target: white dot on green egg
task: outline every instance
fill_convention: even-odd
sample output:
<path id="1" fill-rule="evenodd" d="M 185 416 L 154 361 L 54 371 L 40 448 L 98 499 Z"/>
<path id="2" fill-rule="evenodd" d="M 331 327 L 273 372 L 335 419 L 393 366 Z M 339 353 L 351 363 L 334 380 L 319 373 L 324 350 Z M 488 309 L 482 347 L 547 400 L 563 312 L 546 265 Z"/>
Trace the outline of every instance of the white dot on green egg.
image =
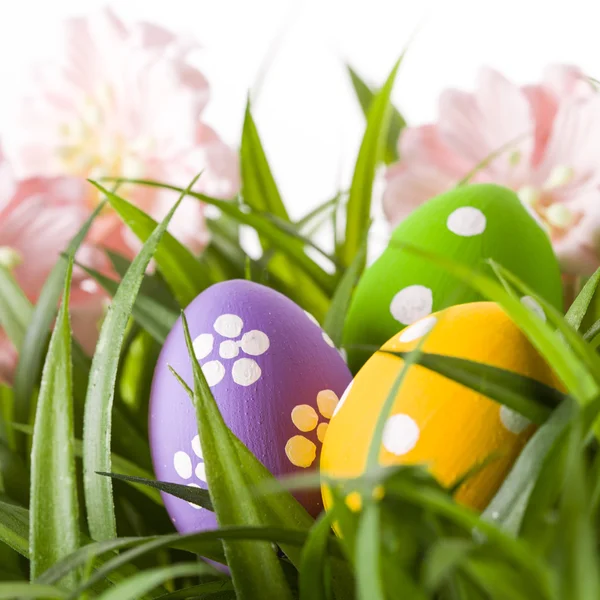
<path id="1" fill-rule="evenodd" d="M 409 325 L 428 315 L 432 312 L 433 302 L 433 295 L 431 289 L 422 285 L 412 285 L 404 288 L 395 294 L 390 305 L 390 311 L 393 318 L 404 325 Z"/>
<path id="2" fill-rule="evenodd" d="M 347 387 L 339 401 L 335 407 L 332 416 L 332 418 L 336 416 L 336 415 L 342 407 L 349 395 L 354 382 L 354 380 L 353 379 Z"/>
<path id="3" fill-rule="evenodd" d="M 264 332 L 257 330 L 251 330 L 243 335 L 239 344 L 244 353 L 254 356 L 258 356 L 264 354 L 268 349 L 270 345 L 270 341 L 268 337 Z"/>
<path id="4" fill-rule="evenodd" d="M 463 206 L 453 211 L 449 216 L 446 224 L 448 229 L 457 235 L 464 237 L 469 237 L 482 234 L 486 228 L 486 218 L 482 211 L 474 207 L 468 206 Z"/>
<path id="5" fill-rule="evenodd" d="M 221 358 L 228 359 L 234 358 L 238 356 L 239 352 L 238 344 L 232 340 L 226 340 L 220 343 L 219 350 L 219 355 Z"/>
<path id="6" fill-rule="evenodd" d="M 203 455 L 199 437 L 199 435 L 196 435 L 192 440 L 191 444 L 192 448 L 193 451 L 198 458 L 203 458 Z"/>
<path id="7" fill-rule="evenodd" d="M 203 333 L 195 338 L 193 342 L 193 347 L 196 358 L 200 360 L 208 356 L 211 352 L 213 348 L 214 339 L 212 334 Z"/>
<path id="8" fill-rule="evenodd" d="M 501 407 L 499 412 L 502 425 L 510 432 L 517 435 L 523 432 L 531 423 L 527 418 L 503 405 Z"/>
<path id="9" fill-rule="evenodd" d="M 198 463 L 195 469 L 195 474 L 198 479 L 204 482 L 206 482 L 207 481 L 206 476 L 205 463 Z"/>
<path id="10" fill-rule="evenodd" d="M 404 455 L 414 448 L 418 441 L 420 436 L 420 431 L 416 422 L 409 416 L 405 414 L 396 414 L 388 418 L 384 428 L 382 439 L 382 444 L 387 451 L 397 456 Z"/>
<path id="11" fill-rule="evenodd" d="M 330 347 L 335 348 L 335 345 L 333 341 L 328 334 L 324 331 L 322 331 L 322 335 L 323 339 Z"/>
<path id="12" fill-rule="evenodd" d="M 544 311 L 542 307 L 537 300 L 530 296 L 525 296 L 521 298 L 521 303 L 542 319 L 544 321 L 546 321 L 546 316 Z"/>
<path id="13" fill-rule="evenodd" d="M 187 453 L 182 451 L 177 451 L 174 455 L 173 462 L 175 470 L 179 476 L 183 479 L 187 479 L 191 478 L 192 474 L 192 464 L 191 459 Z"/>
<path id="14" fill-rule="evenodd" d="M 437 322 L 437 318 L 432 315 L 424 318 L 403 330 L 398 338 L 400 342 L 410 342 L 419 339 L 431 331 Z"/>
<path id="15" fill-rule="evenodd" d="M 199 510 L 203 508 L 191 502 L 190 502 L 187 503 L 193 508 L 197 510 Z M 194 483 L 189 483 L 188 486 L 189 487 L 200 489 L 201 489 L 200 486 Z"/>
<path id="16" fill-rule="evenodd" d="M 202 365 L 201 366 L 204 375 L 209 386 L 211 387 L 219 383 L 223 378 L 225 374 L 225 369 L 222 363 L 216 360 L 214 361 L 210 361 Z"/>
<path id="17" fill-rule="evenodd" d="M 239 316 L 231 314 L 223 314 L 216 319 L 213 326 L 216 332 L 225 337 L 232 338 L 237 337 L 241 333 L 243 326 L 243 321 Z"/>
<path id="18" fill-rule="evenodd" d="M 246 387 L 251 385 L 260 379 L 261 375 L 261 369 L 254 359 L 242 358 L 235 361 L 232 368 L 232 378 L 236 384 Z"/>

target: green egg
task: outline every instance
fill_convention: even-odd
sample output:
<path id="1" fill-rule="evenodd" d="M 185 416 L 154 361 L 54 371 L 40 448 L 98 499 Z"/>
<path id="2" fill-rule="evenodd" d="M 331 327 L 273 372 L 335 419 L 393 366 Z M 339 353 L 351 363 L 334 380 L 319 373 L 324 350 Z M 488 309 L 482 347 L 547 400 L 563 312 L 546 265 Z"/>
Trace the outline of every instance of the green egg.
<path id="1" fill-rule="evenodd" d="M 403 221 L 394 231 L 388 248 L 365 272 L 356 288 L 347 317 L 343 342 L 348 354 L 349 367 L 356 373 L 373 352 L 353 347 L 362 345 L 377 348 L 403 328 L 430 313 L 458 304 L 483 300 L 480 295 L 437 266 L 398 247 L 397 243 L 406 243 L 435 252 L 489 274 L 494 273 L 484 259 L 492 258 L 511 272 L 558 309 L 562 310 L 562 286 L 559 266 L 547 235 L 523 206 L 513 191 L 493 184 L 477 184 L 458 188 L 429 200 Z M 531 298 L 523 301 L 533 309 L 541 310 Z"/>

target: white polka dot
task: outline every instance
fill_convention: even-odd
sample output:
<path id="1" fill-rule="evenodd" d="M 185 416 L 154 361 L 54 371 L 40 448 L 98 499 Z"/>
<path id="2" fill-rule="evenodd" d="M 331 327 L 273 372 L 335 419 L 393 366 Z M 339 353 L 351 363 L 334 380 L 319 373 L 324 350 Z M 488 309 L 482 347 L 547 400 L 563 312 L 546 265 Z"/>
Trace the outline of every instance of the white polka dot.
<path id="1" fill-rule="evenodd" d="M 226 340 L 220 343 L 219 350 L 219 354 L 221 358 L 228 359 L 234 358 L 238 356 L 239 352 L 238 344 L 232 340 Z"/>
<path id="2" fill-rule="evenodd" d="M 342 359 L 347 363 L 347 352 L 345 348 L 340 348 L 338 351 Z"/>
<path id="3" fill-rule="evenodd" d="M 220 382 L 223 378 L 225 374 L 225 369 L 223 365 L 219 361 L 215 360 L 216 361 L 210 361 L 202 365 L 201 366 L 203 372 L 207 382 L 210 387 L 212 387 Z"/>
<path id="4" fill-rule="evenodd" d="M 523 432 L 531 423 L 527 418 L 503 405 L 500 409 L 500 419 L 503 426 L 512 433 L 519 434 Z"/>
<path id="5" fill-rule="evenodd" d="M 261 369 L 254 359 L 242 358 L 234 362 L 232 370 L 232 377 L 235 383 L 244 387 L 254 384 L 261 376 Z"/>
<path id="6" fill-rule="evenodd" d="M 187 453 L 182 451 L 177 451 L 174 456 L 174 467 L 178 475 L 183 479 L 189 479 L 192 475 L 192 464 L 191 459 Z"/>
<path id="7" fill-rule="evenodd" d="M 449 216 L 447 220 L 447 228 L 454 233 L 460 236 L 467 237 L 475 236 L 484 232 L 486 227 L 486 217 L 479 209 L 469 206 L 465 206 L 455 209 Z"/>
<path id="8" fill-rule="evenodd" d="M 393 298 L 390 305 L 390 311 L 393 317 L 403 325 L 409 325 L 428 315 L 432 312 L 433 302 L 432 290 L 422 285 L 411 285 L 399 291 Z"/>
<path id="9" fill-rule="evenodd" d="M 416 422 L 409 416 L 405 414 L 397 414 L 388 418 L 384 428 L 382 440 L 384 448 L 389 452 L 398 456 L 403 455 L 407 453 L 414 448 L 418 441 L 420 435 L 420 431 Z"/>
<path id="10" fill-rule="evenodd" d="M 252 330 L 243 334 L 240 344 L 242 350 L 247 354 L 254 356 L 258 356 L 264 354 L 268 349 L 270 345 L 270 341 L 268 337 L 264 332 L 257 330 Z"/>
<path id="11" fill-rule="evenodd" d="M 310 313 L 308 311 L 304 311 L 304 312 L 311 322 L 312 322 L 319 327 L 320 327 L 320 325 L 316 318 Z"/>
<path id="12" fill-rule="evenodd" d="M 330 347 L 335 348 L 335 344 L 334 343 L 328 334 L 324 331 L 322 331 L 322 335 L 323 339 Z"/>
<path id="13" fill-rule="evenodd" d="M 542 307 L 537 300 L 530 296 L 525 296 L 521 298 L 521 303 L 537 315 L 544 321 L 546 321 L 546 316 L 544 311 Z"/>
<path id="14" fill-rule="evenodd" d="M 335 407 L 334 412 L 333 410 L 332 419 L 338 413 L 342 406 L 345 402 L 349 395 L 354 382 L 354 380 L 353 379 L 347 387 L 339 401 Z"/>
<path id="15" fill-rule="evenodd" d="M 201 462 L 203 463 L 198 463 L 195 469 L 195 474 L 198 479 L 204 482 L 206 482 L 207 481 L 206 476 L 205 463 Z"/>
<path id="16" fill-rule="evenodd" d="M 231 314 L 224 314 L 217 318 L 214 324 L 214 328 L 216 332 L 225 337 L 232 338 L 237 337 L 241 333 L 243 326 L 243 321 L 239 316 Z"/>
<path id="17" fill-rule="evenodd" d="M 400 342 L 408 342 L 416 340 L 422 337 L 431 331 L 437 322 L 437 318 L 432 315 L 420 320 L 402 331 L 398 338 Z"/>
<path id="18" fill-rule="evenodd" d="M 198 510 L 202 509 L 202 507 L 192 503 L 193 502 L 188 502 L 189 505 L 193 508 Z M 194 483 L 187 484 L 189 488 L 190 487 L 201 489 L 200 486 Z"/>
<path id="19" fill-rule="evenodd" d="M 212 334 L 204 333 L 195 338 L 193 343 L 193 347 L 196 358 L 199 360 L 206 358 L 211 352 L 213 348 L 214 339 Z"/>
<path id="20" fill-rule="evenodd" d="M 197 457 L 202 458 L 203 458 L 203 455 L 199 437 L 199 435 L 196 435 L 192 440 L 191 444 L 194 452 Z"/>

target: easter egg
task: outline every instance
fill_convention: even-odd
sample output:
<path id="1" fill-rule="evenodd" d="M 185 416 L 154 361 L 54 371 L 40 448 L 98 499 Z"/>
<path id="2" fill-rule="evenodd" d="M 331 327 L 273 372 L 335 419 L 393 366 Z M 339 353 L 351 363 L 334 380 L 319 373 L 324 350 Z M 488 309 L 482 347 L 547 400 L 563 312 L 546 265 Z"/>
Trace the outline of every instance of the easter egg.
<path id="1" fill-rule="evenodd" d="M 485 465 L 460 487 L 455 497 L 460 502 L 477 509 L 483 509 L 495 494 L 535 427 L 523 416 L 462 385 L 419 365 L 411 365 L 408 370 L 385 422 L 379 458 L 380 465 L 426 464 L 434 476 L 444 485 L 451 485 L 480 465 Z M 426 334 L 422 351 L 461 358 L 497 367 L 526 376 L 556 388 L 561 387 L 553 372 L 524 335 L 496 303 L 477 302 L 455 306 L 423 318 L 392 337 L 381 349 L 389 351 L 411 351 Z M 333 478 L 352 478 L 364 473 L 369 448 L 378 417 L 405 361 L 397 356 L 378 352 L 367 361 L 343 395 L 334 413 L 322 451 L 321 472 Z M 327 506 L 327 493 L 324 488 L 324 498 Z M 536 311 L 540 318 L 545 314 Z"/>
<path id="2" fill-rule="evenodd" d="M 388 248 L 365 272 L 355 290 L 345 325 L 343 344 L 348 354 L 348 364 L 353 372 L 357 372 L 375 350 L 400 329 L 433 312 L 458 304 L 483 300 L 479 294 L 466 285 L 459 282 L 444 269 L 401 248 L 399 244 L 410 244 L 447 257 L 493 276 L 493 272 L 485 260 L 491 258 L 517 276 L 539 295 L 558 308 L 562 309 L 562 287 L 559 266 L 547 235 L 523 206 L 513 191 L 492 184 L 479 184 L 457 188 L 425 203 L 405 219 L 394 231 Z"/>
<path id="3" fill-rule="evenodd" d="M 339 397 L 351 380 L 349 369 L 332 342 L 313 317 L 280 293 L 253 282 L 236 280 L 215 284 L 200 294 L 185 310 L 195 353 L 225 422 L 232 431 L 275 476 L 304 472 L 317 467 L 325 431 Z M 189 385 L 193 386 L 192 368 L 185 341 L 182 323 L 180 318 L 167 337 L 158 359 L 152 384 L 149 417 L 149 432 L 154 470 L 158 480 L 198 487 L 206 488 L 206 471 L 193 403 L 169 370 L 169 364 Z M 164 493 L 163 498 L 171 519 L 180 532 L 198 531 L 216 527 L 214 513 Z M 317 491 L 296 496 L 313 515 L 321 510 L 320 495 Z"/>

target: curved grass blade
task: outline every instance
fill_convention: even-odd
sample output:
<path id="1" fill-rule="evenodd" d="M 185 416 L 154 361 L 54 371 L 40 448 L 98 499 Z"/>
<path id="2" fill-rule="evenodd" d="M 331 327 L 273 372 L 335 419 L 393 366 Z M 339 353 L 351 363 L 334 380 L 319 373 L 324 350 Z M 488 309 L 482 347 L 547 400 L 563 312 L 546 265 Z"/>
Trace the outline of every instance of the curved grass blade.
<path id="1" fill-rule="evenodd" d="M 574 329 L 578 332 L 588 310 L 597 288 L 600 282 L 600 267 L 588 280 L 568 310 L 565 316 L 566 322 Z"/>
<path id="2" fill-rule="evenodd" d="M 406 122 L 398 110 L 392 105 L 390 119 L 387 131 L 384 156 L 384 161 L 387 165 L 398 160 L 398 142 L 401 132 L 406 127 Z M 347 69 L 358 100 L 360 104 L 365 117 L 367 117 L 375 94 L 373 91 L 351 66 L 347 65 Z"/>
<path id="3" fill-rule="evenodd" d="M 327 565 L 327 545 L 328 539 L 331 534 L 331 513 L 323 513 L 316 521 L 303 548 L 301 566 L 299 570 L 299 600 L 327 600 L 331 597 L 326 579 Z"/>
<path id="4" fill-rule="evenodd" d="M 140 291 L 133 306 L 132 315 L 142 328 L 148 332 L 155 340 L 161 344 L 165 341 L 166 337 L 177 319 L 177 314 L 152 298 L 145 295 Z M 91 277 L 109 294 L 114 298 L 120 283 L 91 268 L 80 265 L 83 270 Z"/>
<path id="5" fill-rule="evenodd" d="M 29 558 L 29 511 L 16 505 L 7 503 L 0 500 L 0 542 L 4 543 L 24 557 Z"/>
<path id="6" fill-rule="evenodd" d="M 194 353 L 193 345 L 185 316 L 182 312 L 183 329 L 194 376 L 194 400 L 207 475 L 210 494 L 220 526 L 253 525 L 261 524 L 255 500 L 249 490 L 245 476 L 240 467 L 235 447 L 230 436 L 230 432 L 223 419 Z M 238 542 L 232 543 L 223 541 L 223 545 L 237 595 L 241 599 L 250 600 L 264 596 L 291 600 L 291 594 L 276 556 L 269 544 Z"/>
<path id="7" fill-rule="evenodd" d="M 281 197 L 270 168 L 250 109 L 250 101 L 246 105 L 240 152 L 240 162 L 242 181 L 242 191 L 245 202 L 256 211 L 268 212 L 289 223 L 290 219 Z"/>
<path id="8" fill-rule="evenodd" d="M 70 258 L 66 271 L 63 298 L 49 346 L 42 374 L 42 381 L 36 411 L 32 441 L 31 464 L 30 540 L 31 574 L 33 578 L 76 549 L 79 544 L 79 527 L 78 518 L 79 510 L 73 441 L 74 436 L 71 343 L 71 331 L 69 319 L 69 302 L 73 259 Z M 75 583 L 73 577 L 67 584 Z"/>
<path id="9" fill-rule="evenodd" d="M 145 478 L 115 473 L 108 473 L 98 472 L 98 475 L 106 476 L 111 478 L 146 486 L 156 489 L 192 503 L 213 512 L 213 508 L 209 492 L 201 488 L 196 488 L 185 485 L 153 480 Z"/>
<path id="10" fill-rule="evenodd" d="M 132 263 L 119 288 L 103 324 L 91 368 L 87 395 L 85 404 L 83 445 L 84 487 L 89 530 L 93 539 L 100 540 L 116 537 L 116 527 L 111 480 L 95 475 L 96 471 L 111 472 L 111 417 L 119 359 L 128 321 L 146 269 L 173 215 L 184 197 L 181 197 L 146 241 L 142 249 Z"/>
<path id="11" fill-rule="evenodd" d="M 188 600 L 191 598 L 211 600 L 226 600 L 219 597 L 219 593 L 230 592 L 234 593 L 231 580 L 228 579 L 212 581 L 193 586 L 187 587 L 158 597 L 158 600 Z"/>
<path id="12" fill-rule="evenodd" d="M 568 398 L 565 394 L 534 379 L 509 371 L 500 368 L 466 359 L 429 353 L 422 353 L 416 362 L 422 366 L 461 384 L 496 401 L 501 403 L 518 412 L 535 423 L 542 424 L 547 420 L 553 410 L 563 401 Z M 404 352 L 385 351 L 385 353 L 404 358 L 411 353 Z"/>
<path id="13" fill-rule="evenodd" d="M 29 599 L 59 599 L 66 598 L 66 593 L 62 590 L 53 586 L 31 583 L 19 582 L 10 582 L 0 583 L 0 599 L 13 600 L 17 598 L 20 600 Z"/>
<path id="14" fill-rule="evenodd" d="M 383 587 L 383 582 L 380 571 L 380 557 L 381 553 L 380 540 L 380 507 L 375 501 L 368 501 L 362 511 L 358 526 L 356 545 L 356 561 L 355 559 L 357 582 L 357 600 L 385 600 L 386 596 Z"/>
<path id="15" fill-rule="evenodd" d="M 300 232 L 310 227 L 316 227 L 318 228 L 323 221 L 323 213 L 327 213 L 328 210 L 336 210 L 341 200 L 342 194 L 338 192 L 334 197 L 326 201 L 310 211 L 297 221 L 295 225 Z M 317 221 L 316 226 L 314 223 L 315 219 Z M 325 214 L 325 219 L 328 217 Z"/>
<path id="16" fill-rule="evenodd" d="M 248 225 L 257 231 L 260 236 L 268 240 L 273 247 L 284 254 L 308 275 L 326 292 L 333 292 L 334 278 L 326 272 L 305 253 L 303 244 L 294 236 L 283 230 L 276 224 L 253 212 L 246 213 L 238 206 L 231 202 L 216 199 L 190 190 L 187 194 L 205 203 L 216 207 L 242 225 Z M 151 180 L 133 179 L 116 179 L 114 181 L 143 185 L 181 192 L 186 191 L 179 187 Z"/>
<path id="17" fill-rule="evenodd" d="M 45 349 L 50 329 L 57 313 L 60 296 L 63 291 L 66 273 L 68 266 L 69 258 L 74 257 L 98 214 L 105 207 L 105 201 L 101 201 L 66 248 L 66 256 L 62 255 L 53 268 L 45 282 L 33 311 L 22 343 L 14 380 L 15 420 L 21 424 L 29 421 L 30 401 L 40 373 Z"/>
<path id="18" fill-rule="evenodd" d="M 466 283 L 485 297 L 498 303 L 527 336 L 532 343 L 552 367 L 563 382 L 568 391 L 580 402 L 584 404 L 592 400 L 600 390 L 593 375 L 581 362 L 571 348 L 560 342 L 555 332 L 541 319 L 503 288 L 503 286 L 489 277 L 445 257 L 412 245 L 404 244 L 396 244 L 406 251 L 439 266 L 458 279 Z M 578 335 L 560 318 L 558 324 L 559 329 L 568 339 L 572 335 Z M 546 313 L 550 320 L 557 311 L 553 310 Z M 508 274 L 501 270 L 502 274 L 509 280 Z"/>
<path id="19" fill-rule="evenodd" d="M 364 269 L 366 260 L 367 242 L 365 238 L 351 264 L 344 274 L 339 283 L 332 298 L 331 303 L 325 318 L 323 327 L 338 349 L 341 347 L 346 316 L 352 297 L 355 287 Z"/>
<path id="20" fill-rule="evenodd" d="M 149 592 L 170 580 L 182 577 L 190 577 L 202 575 L 213 572 L 213 569 L 204 563 L 196 562 L 198 563 L 185 563 L 173 564 L 165 567 L 146 570 L 129 578 L 98 596 L 98 600 L 137 600 Z"/>
<path id="21" fill-rule="evenodd" d="M 204 267 L 189 250 L 168 232 L 164 232 L 161 242 L 153 256 L 164 278 L 181 306 L 186 306 L 204 289 L 214 283 L 210 279 Z M 142 242 L 146 242 L 159 225 L 154 219 L 126 200 L 107 190 L 97 182 L 91 181 L 93 185 L 105 194 L 111 206 L 119 215 L 123 221 Z M 188 190 L 194 185 L 199 175 L 191 183 Z"/>
<path id="22" fill-rule="evenodd" d="M 371 199 L 376 170 L 387 125 L 387 117 L 389 113 L 390 98 L 396 75 L 402 60 L 402 56 L 396 63 L 383 87 L 375 96 L 370 105 L 365 133 L 359 151 L 350 188 L 346 217 L 346 228 L 345 239 L 342 249 L 341 258 L 345 267 L 350 265 L 359 249 L 365 233 L 365 229 L 371 218 Z"/>

